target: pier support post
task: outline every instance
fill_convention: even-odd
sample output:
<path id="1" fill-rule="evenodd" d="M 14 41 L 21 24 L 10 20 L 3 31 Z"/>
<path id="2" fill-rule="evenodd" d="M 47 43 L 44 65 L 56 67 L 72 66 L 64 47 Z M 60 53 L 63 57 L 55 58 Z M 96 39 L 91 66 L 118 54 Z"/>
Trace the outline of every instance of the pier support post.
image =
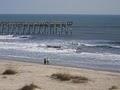
<path id="1" fill-rule="evenodd" d="M 8 34 L 8 35 L 10 34 L 21 35 L 19 34 L 23 35 L 38 34 L 54 34 L 59 35 L 64 34 L 68 35 L 66 34 L 72 34 L 72 23 L 70 22 L 57 22 L 59 21 L 52 22 L 48 21 L 50 22 L 0 22 L 0 34 Z"/>

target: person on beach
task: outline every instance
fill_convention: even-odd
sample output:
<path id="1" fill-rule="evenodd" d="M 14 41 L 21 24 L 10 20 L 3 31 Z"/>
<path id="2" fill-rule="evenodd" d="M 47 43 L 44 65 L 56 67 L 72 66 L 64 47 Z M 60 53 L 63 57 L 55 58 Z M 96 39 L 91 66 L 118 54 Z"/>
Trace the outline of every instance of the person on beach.
<path id="1" fill-rule="evenodd" d="M 49 64 L 49 61 L 47 59 L 47 64 Z"/>
<path id="2" fill-rule="evenodd" d="M 46 63 L 49 64 L 49 61 L 47 56 Z"/>
<path id="3" fill-rule="evenodd" d="M 48 57 L 46 58 L 44 58 L 44 65 L 47 65 L 45 64 L 49 65 L 49 62 Z"/>
<path id="4" fill-rule="evenodd" d="M 46 65 L 46 58 L 44 58 L 44 65 Z"/>

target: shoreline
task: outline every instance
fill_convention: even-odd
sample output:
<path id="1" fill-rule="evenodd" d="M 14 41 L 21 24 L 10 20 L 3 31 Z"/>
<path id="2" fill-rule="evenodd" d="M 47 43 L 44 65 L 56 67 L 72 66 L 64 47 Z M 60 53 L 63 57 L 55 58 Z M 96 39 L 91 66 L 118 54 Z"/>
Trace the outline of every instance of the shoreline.
<path id="1" fill-rule="evenodd" d="M 78 66 L 74 67 L 76 66 L 65 65 L 53 64 L 50 63 L 49 65 L 57 66 L 66 67 L 74 68 L 83 69 L 91 70 L 100 71 L 111 72 L 116 73 L 120 73 L 120 71 L 116 70 L 117 71 L 113 70 L 103 69 L 96 68 L 82 67 L 83 66 L 77 67 Z M 4 60 L 10 61 L 8 60 L 12 61 L 23 62 L 29 63 L 33 63 L 37 64 L 44 65 L 44 60 L 43 62 L 39 62 L 39 60 L 37 61 L 32 60 L 34 59 L 29 60 L 31 59 L 28 60 L 24 59 L 17 59 L 19 60 L 14 59 L 10 59 L 6 58 L 8 59 L 2 58 L 0 56 L 0 61 L 1 59 Z"/>
<path id="2" fill-rule="evenodd" d="M 81 87 L 81 90 L 108 90 L 113 86 L 115 86 L 119 88 L 120 84 L 120 73 L 114 72 L 103 71 L 87 69 L 80 68 L 68 67 L 53 65 L 45 65 L 37 63 L 27 62 L 18 61 L 12 60 L 4 60 L 0 59 L 0 90 L 17 90 L 27 84 L 29 84 L 33 83 L 38 86 L 42 88 L 40 89 L 34 89 L 37 90 L 79 90 Z M 68 73 L 72 75 L 79 75 L 84 76 L 90 79 L 90 81 L 89 82 L 84 84 L 85 83 L 73 83 L 69 81 L 61 81 L 55 80 L 51 78 L 51 75 L 55 73 Z M 2 75 L 2 71 L 3 72 L 7 69 L 12 69 L 18 72 L 16 75 Z M 116 90 L 118 90 L 117 88 Z"/>

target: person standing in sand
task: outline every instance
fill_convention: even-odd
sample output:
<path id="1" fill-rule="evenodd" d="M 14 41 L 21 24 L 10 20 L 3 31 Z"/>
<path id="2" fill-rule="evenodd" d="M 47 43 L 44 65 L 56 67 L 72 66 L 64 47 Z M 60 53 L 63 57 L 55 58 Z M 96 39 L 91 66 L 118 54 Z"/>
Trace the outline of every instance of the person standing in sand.
<path id="1" fill-rule="evenodd" d="M 44 65 L 46 65 L 46 58 L 44 58 Z"/>
<path id="2" fill-rule="evenodd" d="M 47 64 L 49 64 L 49 61 L 47 57 Z"/>

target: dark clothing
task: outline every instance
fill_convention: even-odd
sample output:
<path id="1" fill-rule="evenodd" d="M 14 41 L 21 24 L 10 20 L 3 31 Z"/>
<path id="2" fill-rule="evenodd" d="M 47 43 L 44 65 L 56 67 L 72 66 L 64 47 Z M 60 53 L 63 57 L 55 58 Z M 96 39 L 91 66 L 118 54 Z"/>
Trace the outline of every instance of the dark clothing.
<path id="1" fill-rule="evenodd" d="M 47 62 L 45 57 L 44 60 L 44 65 L 46 65 L 46 61 Z"/>
<path id="2" fill-rule="evenodd" d="M 47 59 L 47 64 L 49 64 L 49 61 Z"/>
<path id="3" fill-rule="evenodd" d="M 49 64 L 49 60 L 45 58 L 44 59 L 44 65 Z"/>

